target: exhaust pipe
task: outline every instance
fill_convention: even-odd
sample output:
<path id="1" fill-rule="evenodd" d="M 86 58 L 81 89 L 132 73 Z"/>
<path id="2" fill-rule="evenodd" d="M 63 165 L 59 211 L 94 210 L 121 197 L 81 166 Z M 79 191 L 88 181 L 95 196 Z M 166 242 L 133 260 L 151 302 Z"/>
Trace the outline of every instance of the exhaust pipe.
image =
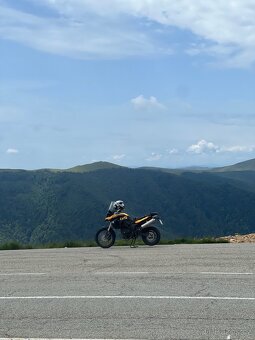
<path id="1" fill-rule="evenodd" d="M 141 228 L 143 228 L 147 227 L 155 221 L 154 217 L 153 219 L 152 219 L 141 225 Z"/>

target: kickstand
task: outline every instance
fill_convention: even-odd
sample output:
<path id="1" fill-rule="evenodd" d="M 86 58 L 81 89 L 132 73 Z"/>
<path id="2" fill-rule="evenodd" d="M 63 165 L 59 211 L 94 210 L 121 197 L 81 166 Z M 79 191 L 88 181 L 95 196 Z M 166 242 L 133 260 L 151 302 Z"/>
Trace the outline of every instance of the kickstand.
<path id="1" fill-rule="evenodd" d="M 131 241 L 130 248 L 136 248 L 139 246 L 135 245 L 136 239 L 136 238 L 137 237 L 133 237 Z"/>

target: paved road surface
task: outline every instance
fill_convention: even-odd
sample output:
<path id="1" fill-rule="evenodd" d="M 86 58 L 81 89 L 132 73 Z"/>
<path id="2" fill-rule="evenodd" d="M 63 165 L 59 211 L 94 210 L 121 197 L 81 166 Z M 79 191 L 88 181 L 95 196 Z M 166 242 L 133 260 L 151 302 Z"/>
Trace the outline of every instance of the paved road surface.
<path id="1" fill-rule="evenodd" d="M 215 245 L 183 245 L 130 248 L 126 247 L 114 247 L 108 250 L 97 248 L 5 251 L 0 252 L 0 339 L 21 338 L 132 339 L 219 339 L 255 340 L 255 244 L 217 244 Z"/>

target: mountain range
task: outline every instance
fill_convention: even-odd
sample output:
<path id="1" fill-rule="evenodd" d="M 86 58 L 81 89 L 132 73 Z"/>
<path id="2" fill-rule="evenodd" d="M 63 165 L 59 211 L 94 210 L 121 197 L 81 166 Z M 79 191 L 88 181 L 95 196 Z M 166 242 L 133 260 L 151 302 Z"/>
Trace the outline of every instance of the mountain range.
<path id="1" fill-rule="evenodd" d="M 120 199 L 124 200 L 127 212 L 134 217 L 141 216 L 151 211 L 158 211 L 164 222 L 162 229 L 163 238 L 218 236 L 240 233 L 248 233 L 255 232 L 255 158 L 244 162 L 229 166 L 211 169 L 194 167 L 181 169 L 149 168 L 129 168 L 106 162 L 98 162 L 90 164 L 77 166 L 69 169 L 45 169 L 32 171 L 5 169 L 0 171 L 0 243 L 15 240 L 25 244 L 40 244 L 70 240 L 92 240 L 96 232 L 104 223 L 104 217 L 107 211 L 110 201 Z"/>

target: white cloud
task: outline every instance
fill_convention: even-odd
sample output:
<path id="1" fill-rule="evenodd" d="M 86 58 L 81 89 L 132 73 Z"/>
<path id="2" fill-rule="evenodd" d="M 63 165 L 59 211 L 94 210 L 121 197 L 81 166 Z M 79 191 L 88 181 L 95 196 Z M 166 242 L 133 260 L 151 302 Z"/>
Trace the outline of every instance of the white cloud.
<path id="1" fill-rule="evenodd" d="M 167 152 L 171 155 L 175 155 L 179 153 L 179 150 L 175 148 L 172 149 Z"/>
<path id="2" fill-rule="evenodd" d="M 115 154 L 117 155 L 113 155 L 112 158 L 113 160 L 118 161 L 119 161 L 126 157 L 126 155 L 124 154 Z"/>
<path id="3" fill-rule="evenodd" d="M 105 0 L 48 0 L 49 3 L 65 13 L 75 15 L 86 12 L 88 10 L 102 17 L 116 18 L 122 15 L 128 15 L 138 18 L 146 18 L 151 21 L 159 24 L 164 27 L 173 26 L 183 30 L 189 30 L 203 40 L 198 43 L 194 38 L 193 42 L 196 46 L 197 53 L 205 52 L 213 56 L 221 56 L 231 66 L 246 66 L 254 62 L 255 58 L 255 8 L 253 0 L 231 0 L 229 1 L 221 0 L 208 1 L 200 0 L 193 1 L 187 0 Z"/>
<path id="4" fill-rule="evenodd" d="M 221 152 L 225 152 L 240 153 L 249 153 L 255 151 L 255 146 L 242 146 L 236 145 L 238 146 L 223 147 L 221 148 Z"/>
<path id="5" fill-rule="evenodd" d="M 217 0 L 209 1 L 199 0 L 193 1 L 187 0 L 74 0 L 29 0 L 36 5 L 47 6 L 54 11 L 54 15 L 47 17 L 29 14 L 8 8 L 7 5 L 0 4 L 0 36 L 6 39 L 15 40 L 41 50 L 81 58 L 119 58 L 129 56 L 167 53 L 172 49 L 171 42 L 172 35 L 169 34 L 168 47 L 162 40 L 155 37 L 155 31 L 161 31 L 166 34 L 168 27 L 174 27 L 180 30 L 192 32 L 195 36 L 185 37 L 186 41 L 180 40 L 178 44 L 181 49 L 193 55 L 205 53 L 222 60 L 227 65 L 233 67 L 242 67 L 250 65 L 255 61 L 255 11 L 254 0 Z M 149 23 L 156 23 L 158 26 L 157 30 Z"/>
<path id="6" fill-rule="evenodd" d="M 211 142 L 207 142 L 206 140 L 201 140 L 197 142 L 197 144 L 190 145 L 186 151 L 189 153 L 198 154 L 220 153 L 249 153 L 255 151 L 255 146 L 243 146 L 237 145 L 228 147 L 215 145 L 215 144 Z"/>
<path id="7" fill-rule="evenodd" d="M 101 16 L 96 13 L 89 13 L 89 9 L 86 4 L 78 1 L 48 1 L 49 5 L 54 6 L 56 12 L 54 17 L 42 17 L 16 10 L 0 4 L 0 38 L 16 41 L 36 49 L 50 53 L 83 59 L 108 58 L 118 58 L 152 54 L 157 53 L 157 48 L 151 40 L 150 36 L 141 30 L 135 28 L 129 23 L 123 23 L 121 19 L 113 19 L 106 16 Z M 37 3 L 44 5 L 47 3 L 40 0 Z"/>
<path id="8" fill-rule="evenodd" d="M 154 153 L 154 152 L 145 160 L 151 162 L 155 161 L 159 161 L 162 157 L 162 155 L 157 153 Z"/>
<path id="9" fill-rule="evenodd" d="M 8 148 L 6 151 L 7 154 L 15 154 L 19 153 L 19 150 L 12 148 Z"/>
<path id="10" fill-rule="evenodd" d="M 190 153 L 199 154 L 208 153 L 212 153 L 219 152 L 220 148 L 216 145 L 211 142 L 207 142 L 206 140 L 201 140 L 196 143 L 198 144 L 194 144 L 188 147 L 187 152 Z"/>
<path id="11" fill-rule="evenodd" d="M 140 95 L 136 97 L 132 99 L 131 98 L 131 103 L 136 110 L 148 110 L 159 109 L 161 110 L 165 108 L 165 106 L 158 101 L 156 97 L 152 96 L 148 97 L 150 98 L 146 98 L 142 95 Z"/>

